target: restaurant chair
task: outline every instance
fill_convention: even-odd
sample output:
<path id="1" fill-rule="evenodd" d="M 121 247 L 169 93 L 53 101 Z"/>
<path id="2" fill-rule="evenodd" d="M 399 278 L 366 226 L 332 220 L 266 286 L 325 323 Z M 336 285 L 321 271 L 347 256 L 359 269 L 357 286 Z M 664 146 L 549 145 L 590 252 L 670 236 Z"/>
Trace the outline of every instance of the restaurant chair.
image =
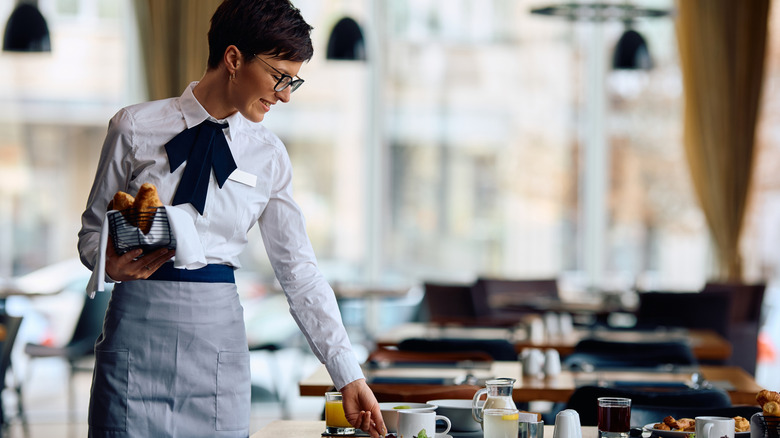
<path id="1" fill-rule="evenodd" d="M 429 321 L 436 324 L 463 323 L 471 323 L 475 321 L 477 316 L 472 297 L 471 284 L 462 284 L 456 283 L 448 284 L 442 283 L 424 282 L 423 310 Z"/>
<path id="2" fill-rule="evenodd" d="M 73 379 L 77 372 L 93 372 L 93 363 L 85 365 L 85 361 L 93 357 L 95 343 L 102 331 L 103 320 L 107 309 L 111 294 L 111 289 L 102 292 L 98 292 L 92 300 L 84 295 L 84 302 L 72 336 L 65 346 L 52 346 L 30 343 L 25 345 L 25 352 L 31 360 L 28 366 L 31 368 L 34 361 L 31 359 L 59 357 L 68 362 L 69 366 L 68 393 L 68 407 L 71 415 L 75 415 L 75 391 Z"/>
<path id="3" fill-rule="evenodd" d="M 715 282 L 707 282 L 701 292 L 708 297 L 714 293 L 723 293 L 731 295 L 731 302 L 728 325 L 725 336 L 732 346 L 732 355 L 727 364 L 740 366 L 751 374 L 755 375 L 757 356 L 758 335 L 762 324 L 762 309 L 766 286 L 764 283 L 750 284 L 729 282 L 725 283 Z"/>
<path id="4" fill-rule="evenodd" d="M 23 319 L 21 316 L 12 316 L 5 313 L 0 313 L 0 324 L 4 329 L 4 335 L 0 342 L 0 378 L 2 378 L 2 386 L 0 392 L 1 396 L 2 390 L 13 389 L 16 393 L 17 400 L 18 414 L 23 426 L 25 436 L 29 435 L 27 428 L 27 423 L 25 417 L 21 389 L 21 385 L 16 382 L 11 386 L 8 385 L 8 380 L 14 376 L 8 376 L 8 371 L 11 367 L 11 356 L 17 335 Z M 5 436 L 8 428 L 8 419 L 0 396 L 0 427 L 2 431 L 2 436 Z"/>
<path id="5" fill-rule="evenodd" d="M 699 292 L 654 291 L 652 292 L 640 292 L 638 308 L 636 312 L 637 321 L 636 328 L 641 329 L 657 330 L 659 327 L 701 329 L 706 329 L 714 331 L 724 337 L 728 337 L 731 315 L 732 297 L 729 292 L 719 291 L 713 291 L 706 294 Z"/>
<path id="6" fill-rule="evenodd" d="M 660 422 L 665 416 L 678 414 L 684 409 L 701 410 L 715 408 L 727 408 L 732 406 L 730 397 L 726 391 L 716 388 L 676 390 L 661 390 L 655 391 L 595 386 L 583 386 L 576 389 L 562 409 L 574 409 L 579 413 L 581 424 L 585 426 L 597 426 L 598 421 L 597 406 L 597 398 L 602 397 L 623 397 L 632 399 L 631 427 L 641 427 L 650 422 Z M 635 409 L 638 413 L 646 407 L 658 407 L 666 410 L 667 414 L 655 420 L 648 421 L 646 416 L 634 415 Z"/>
<path id="7" fill-rule="evenodd" d="M 513 343 L 505 339 L 454 339 L 407 338 L 403 340 L 398 344 L 397 348 L 402 351 L 425 352 L 484 352 L 491 356 L 493 360 L 502 361 L 518 361 L 518 356 Z"/>
<path id="8" fill-rule="evenodd" d="M 454 364 L 464 362 L 474 362 L 489 363 L 493 362 L 493 358 L 489 353 L 482 351 L 431 352 L 427 351 L 407 351 L 394 348 L 380 347 L 368 354 L 366 363 L 372 366 L 380 367 L 396 364 Z"/>
<path id="9" fill-rule="evenodd" d="M 507 279 L 501 278 L 479 277 L 473 287 L 474 300 L 476 313 L 481 316 L 503 317 L 504 318 L 532 313 L 537 313 L 548 309 L 550 305 L 559 301 L 559 293 L 557 279 L 553 278 L 529 279 Z"/>
<path id="10" fill-rule="evenodd" d="M 698 362 L 690 347 L 686 342 L 680 341 L 650 342 L 620 342 L 597 339 L 583 339 L 577 343 L 572 354 L 563 359 L 563 369 L 576 370 L 584 370 L 590 368 L 655 368 L 663 366 L 687 366 L 696 365 Z"/>

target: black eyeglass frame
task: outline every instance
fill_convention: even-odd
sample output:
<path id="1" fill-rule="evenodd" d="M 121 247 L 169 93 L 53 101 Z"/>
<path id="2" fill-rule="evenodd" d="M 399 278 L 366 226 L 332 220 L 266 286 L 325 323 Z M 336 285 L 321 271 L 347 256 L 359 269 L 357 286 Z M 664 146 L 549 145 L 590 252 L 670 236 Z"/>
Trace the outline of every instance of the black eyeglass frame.
<path id="1" fill-rule="evenodd" d="M 296 75 L 294 79 L 294 77 L 280 71 L 264 60 L 260 56 L 256 54 L 255 57 L 262 62 L 279 74 L 280 76 L 274 88 L 275 92 L 280 92 L 287 88 L 287 87 L 291 87 L 291 93 L 297 90 L 305 81 L 301 78 Z"/>

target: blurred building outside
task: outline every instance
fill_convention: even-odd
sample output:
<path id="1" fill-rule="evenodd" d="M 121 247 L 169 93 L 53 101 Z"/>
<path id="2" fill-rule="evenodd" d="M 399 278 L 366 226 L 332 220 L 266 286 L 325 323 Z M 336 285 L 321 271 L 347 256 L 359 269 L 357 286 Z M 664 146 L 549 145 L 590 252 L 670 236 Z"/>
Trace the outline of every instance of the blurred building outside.
<path id="1" fill-rule="evenodd" d="M 372 284 L 412 286 L 424 280 L 468 281 L 481 274 L 511 277 L 560 276 L 564 294 L 585 294 L 592 285 L 584 269 L 589 256 L 603 249 L 604 269 L 597 286 L 608 290 L 653 289 L 699 289 L 709 277 L 712 266 L 707 228 L 690 185 L 682 145 L 682 88 L 672 19 L 638 20 L 635 26 L 647 39 L 655 67 L 649 71 L 610 71 L 602 78 L 592 78 L 587 67 L 596 25 L 603 36 L 603 50 L 608 56 L 624 28 L 622 23 L 570 23 L 529 14 L 540 3 L 528 0 L 296 0 L 296 4 L 314 28 L 315 57 L 300 70 L 306 82 L 289 104 L 276 106 L 263 122 L 284 140 L 294 165 L 296 198 L 306 214 L 308 230 L 324 273 L 335 284 Z M 146 99 L 131 0 L 39 0 L 39 6 L 50 26 L 53 51 L 45 54 L 0 53 L 0 177 L 0 277 L 13 277 L 76 256 L 76 236 L 109 118 L 120 108 Z M 770 33 L 757 165 L 742 246 L 747 281 L 768 281 L 765 315 L 778 314 L 780 261 L 780 108 L 773 97 L 780 86 L 780 35 Z M 587 167 L 582 155 L 588 128 L 587 96 L 594 80 L 603 80 L 606 93 L 605 135 L 609 149 L 608 159 L 596 169 Z M 326 60 L 325 49 L 332 26 L 345 15 L 356 19 L 365 33 L 368 62 Z M 581 188 L 588 178 L 607 177 L 605 236 L 594 248 L 585 240 Z M 273 292 L 274 279 L 256 228 L 242 268 Z M 776 353 L 761 364 L 757 377 L 764 386 L 780 385 L 780 378 L 766 371 L 780 362 Z M 780 326 L 770 317 L 762 335 L 768 350 L 780 348 Z M 410 317 L 407 305 L 389 306 L 385 325 Z M 343 307 L 346 322 L 360 326 L 362 308 L 348 303 Z M 646 0 L 644 6 L 672 9 L 672 0 Z M 0 17 L 8 17 L 16 1 L 0 0 Z M 772 10 L 771 24 L 780 24 L 780 11 Z"/>

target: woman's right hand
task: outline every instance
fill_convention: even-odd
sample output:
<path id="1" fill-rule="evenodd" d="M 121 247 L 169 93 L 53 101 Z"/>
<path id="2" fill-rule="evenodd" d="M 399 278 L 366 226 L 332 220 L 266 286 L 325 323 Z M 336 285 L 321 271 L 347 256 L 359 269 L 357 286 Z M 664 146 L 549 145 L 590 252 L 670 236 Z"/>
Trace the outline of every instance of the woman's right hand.
<path id="1" fill-rule="evenodd" d="M 162 248 L 138 258 L 143 252 L 141 249 L 137 249 L 129 251 L 122 255 L 117 255 L 110 237 L 106 250 L 106 262 L 105 271 L 108 277 L 115 281 L 126 281 L 142 279 L 146 279 L 166 262 L 170 260 L 175 254 L 175 250 L 169 250 L 166 248 Z"/>

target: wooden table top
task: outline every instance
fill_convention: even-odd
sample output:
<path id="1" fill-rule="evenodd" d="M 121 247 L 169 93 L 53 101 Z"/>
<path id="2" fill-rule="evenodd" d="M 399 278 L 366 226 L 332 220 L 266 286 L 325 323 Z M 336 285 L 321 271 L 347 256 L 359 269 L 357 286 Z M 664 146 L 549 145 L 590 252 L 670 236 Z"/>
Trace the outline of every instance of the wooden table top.
<path id="1" fill-rule="evenodd" d="M 451 367 L 402 368 L 398 367 L 366 371 L 369 382 L 373 377 L 422 378 L 462 378 L 469 372 L 479 379 L 498 377 L 509 377 L 517 379 L 513 391 L 513 397 L 516 402 L 526 402 L 540 400 L 559 402 L 566 402 L 577 387 L 589 384 L 616 382 L 632 382 L 691 383 L 692 372 L 672 373 L 642 370 L 632 370 L 584 372 L 575 372 L 565 371 L 555 377 L 541 378 L 521 376 L 521 364 L 514 361 L 504 362 L 496 361 L 487 369 L 468 370 Z M 763 388 L 758 385 L 751 375 L 738 366 L 699 366 L 698 370 L 702 377 L 715 386 L 721 387 L 728 392 L 733 404 L 756 404 L 755 396 Z M 448 388 L 458 388 L 457 384 L 452 386 L 414 383 L 368 383 L 372 390 L 386 394 L 398 394 L 400 398 L 412 395 L 421 391 Z M 301 396 L 321 396 L 332 387 L 333 383 L 324 366 L 320 366 L 314 373 L 299 382 L 299 391 Z"/>
<path id="2" fill-rule="evenodd" d="M 325 421 L 277 420 L 275 420 L 250 436 L 250 438 L 319 438 L 325 427 Z M 586 426 L 582 428 L 582 438 L 598 438 L 598 432 L 596 427 Z M 554 426 L 550 425 L 544 426 L 544 438 L 553 438 L 554 432 Z"/>
<path id="3" fill-rule="evenodd" d="M 709 330 L 685 329 L 650 331 L 612 330 L 596 330 L 576 329 L 568 335 L 546 337 L 542 342 L 534 342 L 529 339 L 524 329 L 451 326 L 440 326 L 423 323 L 405 323 L 378 335 L 376 339 L 377 346 L 394 346 L 404 339 L 411 338 L 438 338 L 442 339 L 453 338 L 478 339 L 507 339 L 514 343 L 516 352 L 520 352 L 525 348 L 556 349 L 562 357 L 571 354 L 579 341 L 587 337 L 624 342 L 640 342 L 667 341 L 675 339 L 684 339 L 688 341 L 695 356 L 700 360 L 725 360 L 731 356 L 732 348 L 729 342 L 716 332 Z"/>

